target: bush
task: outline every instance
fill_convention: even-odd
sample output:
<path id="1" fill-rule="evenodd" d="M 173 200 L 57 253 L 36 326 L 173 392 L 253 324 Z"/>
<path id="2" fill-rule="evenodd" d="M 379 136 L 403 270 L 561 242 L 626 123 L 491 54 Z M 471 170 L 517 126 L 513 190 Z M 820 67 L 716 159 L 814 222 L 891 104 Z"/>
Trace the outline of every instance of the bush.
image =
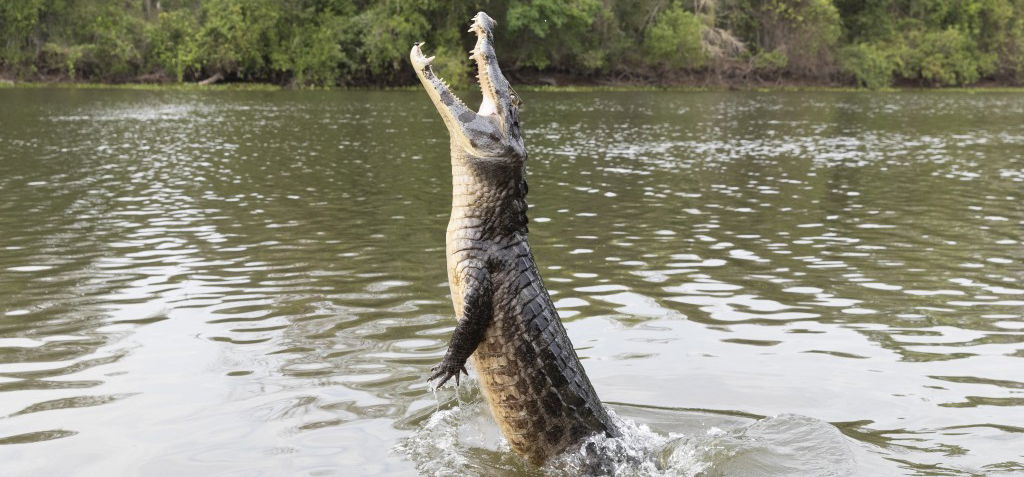
<path id="1" fill-rule="evenodd" d="M 70 79 L 86 78 L 113 81 L 130 79 L 138 74 L 143 65 L 143 55 L 139 48 L 144 42 L 144 22 L 130 10 L 114 5 L 86 3 L 78 8 L 69 8 L 65 13 L 68 24 L 63 28 L 55 28 L 53 33 L 44 39 L 37 37 L 33 40 L 41 45 L 35 59 L 43 74 L 61 74 Z M 43 22 L 46 17 L 39 17 Z"/>
<path id="2" fill-rule="evenodd" d="M 755 72 L 764 74 L 777 75 L 781 73 L 787 67 L 789 59 L 786 54 L 780 50 L 776 50 L 769 52 L 759 52 L 751 57 L 751 64 Z"/>
<path id="3" fill-rule="evenodd" d="M 1010 80 L 1018 84 L 1024 84 L 1024 21 L 1021 21 L 1022 24 L 1015 36 L 1008 38 L 1004 45 L 1000 50 L 999 72 L 1002 77 Z"/>
<path id="4" fill-rule="evenodd" d="M 199 42 L 195 33 L 198 29 L 198 22 L 193 13 L 186 9 L 160 13 L 156 20 L 147 31 L 147 43 L 149 47 L 147 54 L 147 63 L 173 75 L 177 81 L 182 82 L 186 76 L 194 78 L 201 67 Z"/>
<path id="5" fill-rule="evenodd" d="M 786 68 L 789 72 L 798 76 L 813 77 L 826 77 L 831 75 L 835 67 L 834 49 L 839 39 L 841 30 L 839 12 L 830 0 L 769 0 L 761 7 L 758 15 L 763 38 L 762 48 L 767 51 L 777 51 L 786 57 Z"/>
<path id="6" fill-rule="evenodd" d="M 556 69 L 585 68 L 597 68 L 603 66 L 604 58 L 599 55 L 589 55 L 585 53 L 593 48 L 594 23 L 603 15 L 602 2 L 595 0 L 510 0 L 505 15 L 508 36 L 499 40 L 506 49 L 502 50 L 505 60 L 511 60 L 513 67 L 524 67 L 542 69 L 552 66 Z"/>
<path id="7" fill-rule="evenodd" d="M 386 2 L 382 2 L 359 14 L 356 18 L 353 26 L 358 33 L 353 42 L 358 45 L 355 49 L 356 56 L 360 58 L 367 75 L 380 78 L 393 78 L 405 64 L 411 45 L 424 39 L 431 26 L 426 17 L 408 4 L 393 8 Z"/>
<path id="8" fill-rule="evenodd" d="M 41 55 L 41 65 L 44 73 L 56 73 L 72 80 L 75 80 L 81 67 L 84 57 L 92 53 L 93 45 L 76 45 L 70 46 L 59 44 L 52 42 L 48 42 L 42 46 Z"/>
<path id="9" fill-rule="evenodd" d="M 908 79 L 919 80 L 935 86 L 956 85 L 964 85 L 978 81 L 983 76 L 991 73 L 995 70 L 996 58 L 994 54 L 980 52 L 975 42 L 957 29 L 950 28 L 942 31 L 910 31 L 904 38 L 904 42 L 899 49 L 899 74 Z"/>
<path id="10" fill-rule="evenodd" d="M 111 6 L 98 12 L 93 19 L 93 23 L 89 28 L 93 35 L 83 45 L 92 47 L 87 50 L 90 54 L 84 55 L 82 68 L 87 70 L 88 76 L 106 80 L 121 80 L 136 76 L 143 63 L 143 56 L 137 46 L 143 43 L 143 23 L 141 19 L 115 6 Z"/>
<path id="11" fill-rule="evenodd" d="M 844 48 L 841 53 L 841 67 L 843 71 L 853 77 L 858 85 L 873 89 L 883 88 L 891 85 L 893 74 L 897 67 L 897 63 L 887 51 L 873 43 L 860 43 Z"/>
<path id="12" fill-rule="evenodd" d="M 671 68 L 697 68 L 705 65 L 706 57 L 702 45 L 702 31 L 704 26 L 700 19 L 695 15 L 676 4 L 659 14 L 651 27 L 645 32 L 643 46 L 647 55 L 646 59 L 649 64 L 659 65 Z"/>
<path id="13" fill-rule="evenodd" d="M 199 33 L 199 46 L 198 57 L 209 73 L 220 73 L 245 79 L 264 77 L 269 73 L 268 54 L 276 43 L 277 31 L 280 14 L 279 5 L 272 0 L 206 0 L 202 6 L 202 27 Z"/>
<path id="14" fill-rule="evenodd" d="M 310 84 L 324 86 L 335 85 L 340 77 L 342 68 L 350 66 L 351 62 L 341 47 L 348 22 L 342 17 L 328 17 L 318 26 L 300 26 L 292 31 L 290 37 L 282 42 L 272 53 L 272 67 L 283 73 L 292 75 L 292 81 L 299 86 Z"/>
<path id="15" fill-rule="evenodd" d="M 1020 84 L 1024 82 L 1024 0 L 1015 0 L 1013 7 L 1008 0 L 997 0 L 990 11 L 986 11 L 986 20 L 983 24 L 981 30 L 988 37 L 986 43 L 991 47 L 987 49 L 996 53 L 998 57 L 996 68 L 998 77 Z"/>
<path id="16" fill-rule="evenodd" d="M 19 1 L 0 1 L 0 66 L 11 70 L 20 75 L 34 70 L 33 57 L 31 46 L 31 32 L 37 28 L 43 4 L 42 0 L 23 0 Z"/>

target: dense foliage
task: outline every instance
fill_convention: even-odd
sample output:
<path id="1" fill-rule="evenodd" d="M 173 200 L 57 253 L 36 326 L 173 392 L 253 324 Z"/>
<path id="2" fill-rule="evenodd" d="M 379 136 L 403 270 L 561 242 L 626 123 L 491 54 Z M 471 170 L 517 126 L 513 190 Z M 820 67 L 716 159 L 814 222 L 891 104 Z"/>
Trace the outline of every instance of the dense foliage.
<path id="1" fill-rule="evenodd" d="M 761 82 L 787 80 L 882 87 L 893 84 L 960 85 L 989 81 L 1012 84 L 1024 83 L 1024 0 L 508 0 L 451 2 L 413 0 L 0 0 L 0 72 L 7 77 L 110 81 L 193 81 L 217 75 L 231 81 L 259 81 L 300 85 L 411 84 L 414 80 L 406 59 L 410 45 L 423 39 L 438 57 L 435 64 L 454 84 L 469 82 L 471 71 L 465 53 L 471 46 L 472 38 L 464 33 L 468 20 L 476 10 L 487 10 L 499 23 L 498 46 L 505 70 L 515 78 L 551 82 L 555 77 L 587 82 L 616 81 L 672 82 L 681 81 Z"/>

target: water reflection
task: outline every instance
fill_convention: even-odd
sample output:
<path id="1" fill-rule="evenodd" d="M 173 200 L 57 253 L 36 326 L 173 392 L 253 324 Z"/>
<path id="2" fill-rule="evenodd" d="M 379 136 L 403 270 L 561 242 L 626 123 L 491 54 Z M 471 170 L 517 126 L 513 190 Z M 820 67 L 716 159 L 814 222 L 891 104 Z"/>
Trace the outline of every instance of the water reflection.
<path id="1" fill-rule="evenodd" d="M 318 474 L 406 475 L 444 461 L 451 470 L 501 469 L 507 476 L 533 472 L 503 450 L 496 430 L 469 394 L 459 421 L 429 428 L 442 441 L 471 425 L 478 442 L 444 460 L 426 462 L 389 450 L 405 438 L 420 436 L 437 407 L 452 407 L 450 391 L 435 397 L 423 381 L 452 328 L 442 245 L 450 192 L 446 137 L 428 105 L 417 93 L 267 92 L 165 92 L 4 90 L 0 97 L 8 112 L 0 120 L 0 393 L 0 452 L 16 474 L 87 473 Z M 531 150 L 532 242 L 557 305 L 600 393 L 621 416 L 651 427 L 657 436 L 687 435 L 685 469 L 717 475 L 764 467 L 793 475 L 814 470 L 793 457 L 749 450 L 742 432 L 823 447 L 831 421 L 864 476 L 885 473 L 969 475 L 1024 471 L 1019 420 L 1024 385 L 1015 365 L 1024 354 L 1023 156 L 1020 97 L 998 94 L 818 94 L 534 93 L 526 129 Z M 718 458 L 715 449 L 736 445 L 748 458 Z"/>

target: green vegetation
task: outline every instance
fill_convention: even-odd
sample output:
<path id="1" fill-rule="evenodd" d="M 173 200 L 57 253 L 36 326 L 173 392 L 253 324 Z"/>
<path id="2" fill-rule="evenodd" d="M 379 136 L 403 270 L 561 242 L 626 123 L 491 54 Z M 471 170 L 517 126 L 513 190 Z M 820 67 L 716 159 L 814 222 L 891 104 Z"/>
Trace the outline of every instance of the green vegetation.
<path id="1" fill-rule="evenodd" d="M 498 46 L 505 70 L 516 82 L 599 84 L 763 84 L 784 83 L 850 85 L 878 88 L 893 86 L 958 86 L 982 83 L 1024 85 L 1024 0 L 515 0 L 456 2 L 407 0 L 20 0 L 0 2 L 0 76 L 25 80 L 124 82 L 193 82 L 213 77 L 231 82 L 256 82 L 298 86 L 407 85 L 416 81 L 405 59 L 411 44 L 425 40 L 437 59 L 434 66 L 457 87 L 469 83 L 472 72 L 465 53 L 472 45 L 472 37 L 463 32 L 474 11 L 485 10 L 499 22 Z"/>

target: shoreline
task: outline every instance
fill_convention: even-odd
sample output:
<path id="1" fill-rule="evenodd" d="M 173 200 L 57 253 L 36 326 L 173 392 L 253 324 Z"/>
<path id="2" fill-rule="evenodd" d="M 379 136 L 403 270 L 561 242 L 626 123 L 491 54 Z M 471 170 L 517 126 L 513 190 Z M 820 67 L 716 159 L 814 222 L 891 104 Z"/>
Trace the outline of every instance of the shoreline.
<path id="1" fill-rule="evenodd" d="M 951 87 L 896 86 L 877 89 L 848 86 L 803 84 L 739 85 L 638 85 L 634 84 L 612 85 L 534 85 L 526 84 L 516 86 L 517 90 L 533 92 L 581 93 L 594 92 L 641 92 L 645 91 L 688 92 L 859 92 L 882 93 L 915 92 L 1019 93 L 1024 93 L 1024 86 L 986 85 Z M 157 91 L 419 91 L 420 85 L 402 86 L 345 86 L 323 87 L 291 87 L 268 83 L 245 82 L 204 85 L 197 83 L 119 83 L 52 81 L 37 82 L 33 81 L 21 82 L 0 79 L 0 89 L 103 89 Z"/>

